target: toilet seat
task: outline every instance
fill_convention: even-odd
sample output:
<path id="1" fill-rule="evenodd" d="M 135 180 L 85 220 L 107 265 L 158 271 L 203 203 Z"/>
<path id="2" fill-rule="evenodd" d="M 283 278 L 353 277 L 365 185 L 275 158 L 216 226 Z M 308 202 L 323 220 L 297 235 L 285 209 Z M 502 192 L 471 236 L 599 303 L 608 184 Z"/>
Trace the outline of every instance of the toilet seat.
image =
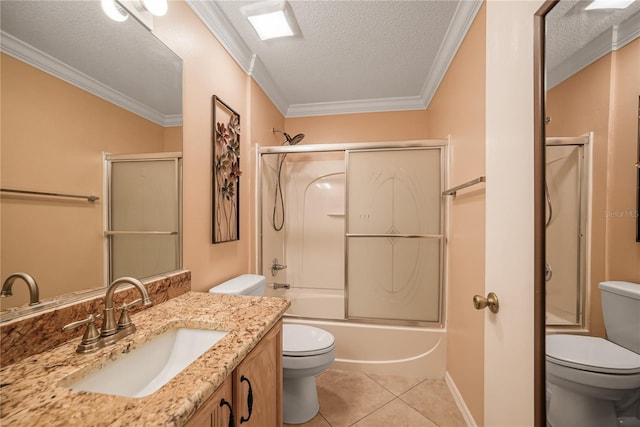
<path id="1" fill-rule="evenodd" d="M 283 327 L 283 355 L 293 357 L 315 356 L 327 353 L 334 349 L 334 338 L 332 334 L 322 329 L 306 325 L 290 324 L 285 324 Z"/>
<path id="2" fill-rule="evenodd" d="M 640 374 L 640 355 L 607 340 L 596 337 L 561 334 L 546 336 L 546 353 L 547 361 L 566 367 L 600 374 L 631 375 Z"/>

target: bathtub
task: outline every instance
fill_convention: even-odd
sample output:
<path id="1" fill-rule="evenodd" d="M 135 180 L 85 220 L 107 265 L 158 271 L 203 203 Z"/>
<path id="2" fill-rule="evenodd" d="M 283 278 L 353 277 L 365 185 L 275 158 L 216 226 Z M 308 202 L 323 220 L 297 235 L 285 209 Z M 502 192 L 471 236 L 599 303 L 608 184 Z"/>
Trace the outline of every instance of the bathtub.
<path id="1" fill-rule="evenodd" d="M 272 285 L 267 287 L 266 295 L 289 298 L 292 303 L 284 318 L 285 324 L 303 324 L 317 327 L 327 330 L 335 336 L 336 358 L 332 369 L 355 370 L 373 374 L 385 374 L 440 379 L 444 378 L 446 363 L 446 330 L 438 328 L 373 324 L 344 320 L 344 298 L 343 291 L 337 290 L 292 288 L 288 290 L 280 289 L 274 290 Z"/>

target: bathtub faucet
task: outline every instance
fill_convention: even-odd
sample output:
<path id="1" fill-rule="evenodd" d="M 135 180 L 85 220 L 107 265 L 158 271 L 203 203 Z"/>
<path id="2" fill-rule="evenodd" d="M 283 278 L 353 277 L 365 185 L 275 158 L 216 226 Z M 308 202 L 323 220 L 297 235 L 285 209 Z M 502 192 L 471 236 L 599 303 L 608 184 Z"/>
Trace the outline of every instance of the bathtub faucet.
<path id="1" fill-rule="evenodd" d="M 290 284 L 286 283 L 274 283 L 274 289 L 290 289 Z"/>
<path id="2" fill-rule="evenodd" d="M 278 259 L 277 258 L 272 261 L 271 272 L 273 277 L 275 277 L 276 276 L 278 271 L 283 270 L 287 268 L 287 265 L 278 263 Z"/>

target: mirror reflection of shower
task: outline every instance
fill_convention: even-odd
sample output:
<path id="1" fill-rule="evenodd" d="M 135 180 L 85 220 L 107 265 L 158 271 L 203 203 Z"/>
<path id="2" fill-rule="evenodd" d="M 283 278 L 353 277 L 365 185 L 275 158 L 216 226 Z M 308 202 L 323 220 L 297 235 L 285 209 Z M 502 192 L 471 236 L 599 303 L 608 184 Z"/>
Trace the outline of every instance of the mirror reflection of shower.
<path id="1" fill-rule="evenodd" d="M 545 178 L 545 188 L 546 210 L 546 214 L 545 229 L 549 229 L 548 228 L 553 218 L 553 206 L 550 194 L 548 183 Z M 545 281 L 547 282 L 551 280 L 553 272 L 550 262 L 545 262 Z"/>
<path id="2" fill-rule="evenodd" d="M 272 225 L 275 231 L 281 231 L 284 226 L 285 218 L 285 211 L 284 198 L 281 183 L 281 175 L 282 169 L 287 153 L 278 155 L 276 173 L 276 183 L 274 193 L 274 201 L 272 217 Z M 303 134 L 298 134 L 292 137 L 289 134 L 282 130 L 273 128 L 272 133 L 281 133 L 285 136 L 285 140 L 282 145 L 295 145 L 301 142 L 305 135 Z M 280 218 L 278 218 L 278 207 L 280 210 Z"/>
<path id="3" fill-rule="evenodd" d="M 585 319 L 586 286 L 587 280 L 586 243 L 589 239 L 587 222 L 589 207 L 588 185 L 590 172 L 589 147 L 591 135 L 576 137 L 549 137 L 546 142 L 546 167 L 545 188 L 546 210 L 546 263 L 545 268 L 546 290 L 546 325 L 556 327 L 572 327 L 584 325 Z"/>

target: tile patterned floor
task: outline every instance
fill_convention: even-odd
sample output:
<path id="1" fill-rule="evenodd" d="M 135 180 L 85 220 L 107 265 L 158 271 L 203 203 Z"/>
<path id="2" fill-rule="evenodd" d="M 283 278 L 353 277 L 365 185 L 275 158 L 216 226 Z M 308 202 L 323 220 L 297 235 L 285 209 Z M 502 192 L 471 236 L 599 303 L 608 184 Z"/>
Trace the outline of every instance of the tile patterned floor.
<path id="1" fill-rule="evenodd" d="M 339 370 L 330 370 L 317 377 L 318 393 L 320 404 L 320 411 L 313 419 L 304 424 L 295 425 L 299 427 L 461 427 L 467 426 L 444 381 L 415 378 L 366 374 L 360 372 Z M 286 423 L 284 427 L 295 427 Z"/>

